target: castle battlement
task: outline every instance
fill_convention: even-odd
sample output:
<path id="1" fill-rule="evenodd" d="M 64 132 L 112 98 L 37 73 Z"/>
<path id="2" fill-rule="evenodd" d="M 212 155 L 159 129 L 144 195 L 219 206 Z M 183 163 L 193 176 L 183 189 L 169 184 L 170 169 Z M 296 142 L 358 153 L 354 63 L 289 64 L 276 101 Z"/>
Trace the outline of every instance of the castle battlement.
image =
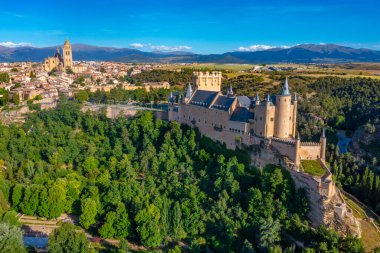
<path id="1" fill-rule="evenodd" d="M 272 137 L 271 140 L 274 141 L 283 143 L 291 145 L 295 145 L 296 143 L 296 141 L 292 139 L 283 139 L 275 137 Z"/>
<path id="2" fill-rule="evenodd" d="M 222 73 L 218 71 L 215 71 L 211 72 L 194 72 L 193 75 L 193 83 L 197 88 L 198 90 L 213 91 L 219 92 L 221 91 L 222 77 Z"/>
<path id="3" fill-rule="evenodd" d="M 320 146 L 321 144 L 322 143 L 316 142 L 301 142 L 301 146 Z"/>

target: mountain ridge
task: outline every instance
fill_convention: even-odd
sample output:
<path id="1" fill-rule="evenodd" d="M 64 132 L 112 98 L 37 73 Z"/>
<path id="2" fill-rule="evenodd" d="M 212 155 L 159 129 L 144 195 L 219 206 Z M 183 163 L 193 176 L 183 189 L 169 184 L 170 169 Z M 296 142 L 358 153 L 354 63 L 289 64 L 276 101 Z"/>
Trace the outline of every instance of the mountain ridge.
<path id="1" fill-rule="evenodd" d="M 380 62 L 380 51 L 363 48 L 356 49 L 350 47 L 333 44 L 302 44 L 287 48 L 273 48 L 261 51 L 248 52 L 236 51 L 219 54 L 197 54 L 185 51 L 176 51 L 172 52 L 160 51 L 147 52 L 136 49 L 128 48 L 109 47 L 97 46 L 79 43 L 72 44 L 74 60 L 81 61 L 88 61 L 92 60 L 99 61 L 109 61 L 139 63 L 233 63 L 244 63 L 248 64 L 261 63 L 283 63 L 287 62 L 298 63 L 318 63 L 361 62 Z M 27 61 L 42 62 L 46 57 L 54 55 L 56 48 L 61 48 L 61 46 L 35 47 L 30 46 L 14 47 L 10 47 L 0 46 L 0 61 L 5 62 Z"/>

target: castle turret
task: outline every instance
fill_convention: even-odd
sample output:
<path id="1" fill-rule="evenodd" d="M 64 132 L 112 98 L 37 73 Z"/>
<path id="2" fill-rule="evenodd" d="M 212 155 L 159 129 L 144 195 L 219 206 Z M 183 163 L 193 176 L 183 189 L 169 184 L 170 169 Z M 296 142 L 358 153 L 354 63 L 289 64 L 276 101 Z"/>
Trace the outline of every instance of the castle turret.
<path id="1" fill-rule="evenodd" d="M 259 105 L 260 103 L 259 93 L 257 93 L 255 99 L 255 105 Z"/>
<path id="2" fill-rule="evenodd" d="M 323 162 L 325 162 L 326 151 L 327 139 L 325 133 L 325 129 L 324 127 L 320 138 L 321 149 L 320 147 L 320 157 Z"/>
<path id="3" fill-rule="evenodd" d="M 72 48 L 67 38 L 66 40 L 63 47 L 63 55 L 64 67 L 67 68 L 72 68 Z"/>
<path id="4" fill-rule="evenodd" d="M 295 144 L 295 157 L 294 161 L 296 166 L 298 167 L 300 164 L 300 150 L 301 142 L 299 133 L 297 133 L 297 136 Z"/>
<path id="5" fill-rule="evenodd" d="M 274 136 L 280 138 L 288 138 L 293 136 L 293 129 L 291 124 L 292 124 L 293 113 L 291 109 L 291 95 L 289 89 L 288 82 L 288 81 L 287 77 L 283 86 L 280 95 L 276 95 L 276 112 L 274 132 Z"/>
<path id="6" fill-rule="evenodd" d="M 267 94 L 267 97 L 265 101 L 266 103 L 265 102 L 266 106 L 269 106 L 271 102 L 272 102 L 269 94 Z"/>
<path id="7" fill-rule="evenodd" d="M 234 96 L 234 93 L 231 84 L 230 86 L 227 90 L 227 96 L 232 97 Z"/>

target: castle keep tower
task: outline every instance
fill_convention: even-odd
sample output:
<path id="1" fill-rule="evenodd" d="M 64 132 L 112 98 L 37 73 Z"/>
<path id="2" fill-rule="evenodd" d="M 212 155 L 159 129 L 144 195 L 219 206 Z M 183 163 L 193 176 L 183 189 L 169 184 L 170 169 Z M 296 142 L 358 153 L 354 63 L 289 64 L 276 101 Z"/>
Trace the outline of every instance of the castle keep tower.
<path id="1" fill-rule="evenodd" d="M 67 38 L 66 40 L 63 47 L 63 53 L 64 67 L 67 68 L 72 68 L 72 48 Z"/>
<path id="2" fill-rule="evenodd" d="M 214 71 L 210 73 L 208 72 L 205 73 L 201 72 L 194 72 L 193 78 L 193 82 L 197 87 L 200 90 L 210 91 L 214 91 L 218 92 L 222 90 L 221 89 L 222 76 L 221 72 L 215 71 Z"/>
<path id="3" fill-rule="evenodd" d="M 295 108 L 292 106 L 291 95 L 289 89 L 288 82 L 287 77 L 282 89 L 280 94 L 276 96 L 276 106 L 274 134 L 275 137 L 284 139 L 294 137 L 293 128 L 294 130 L 293 123 L 293 118 L 294 114 L 292 109 Z"/>

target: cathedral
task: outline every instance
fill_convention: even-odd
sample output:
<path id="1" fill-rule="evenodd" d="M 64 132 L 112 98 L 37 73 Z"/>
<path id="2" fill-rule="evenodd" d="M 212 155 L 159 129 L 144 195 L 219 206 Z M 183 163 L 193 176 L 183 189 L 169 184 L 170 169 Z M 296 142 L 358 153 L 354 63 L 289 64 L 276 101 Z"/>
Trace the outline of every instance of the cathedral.
<path id="1" fill-rule="evenodd" d="M 281 92 L 276 95 L 268 95 L 262 100 L 258 95 L 252 98 L 245 96 L 239 96 L 235 95 L 232 88 L 228 88 L 226 94 L 221 93 L 222 76 L 221 72 L 194 72 L 193 79 L 193 85 L 188 85 L 184 97 L 180 98 L 178 104 L 175 104 L 172 96 L 168 112 L 168 120 L 172 120 L 198 128 L 200 132 L 214 140 L 225 143 L 228 148 L 233 149 L 244 144 L 245 146 L 260 145 L 269 147 L 274 150 L 282 156 L 288 158 L 296 168 L 300 165 L 301 160 L 318 160 L 324 164 L 326 145 L 326 139 L 323 132 L 319 142 L 302 142 L 298 136 L 296 131 L 297 109 L 297 95 L 292 96 L 289 88 L 288 79 L 284 81 Z M 260 166 L 266 163 L 262 158 L 256 158 L 256 165 Z"/>
<path id="2" fill-rule="evenodd" d="M 59 47 L 53 57 L 49 57 L 45 59 L 43 64 L 44 66 L 45 71 L 51 72 L 54 69 L 61 71 L 65 69 L 71 69 L 73 65 L 72 60 L 72 48 L 67 38 L 62 49 L 62 53 L 61 55 Z"/>

